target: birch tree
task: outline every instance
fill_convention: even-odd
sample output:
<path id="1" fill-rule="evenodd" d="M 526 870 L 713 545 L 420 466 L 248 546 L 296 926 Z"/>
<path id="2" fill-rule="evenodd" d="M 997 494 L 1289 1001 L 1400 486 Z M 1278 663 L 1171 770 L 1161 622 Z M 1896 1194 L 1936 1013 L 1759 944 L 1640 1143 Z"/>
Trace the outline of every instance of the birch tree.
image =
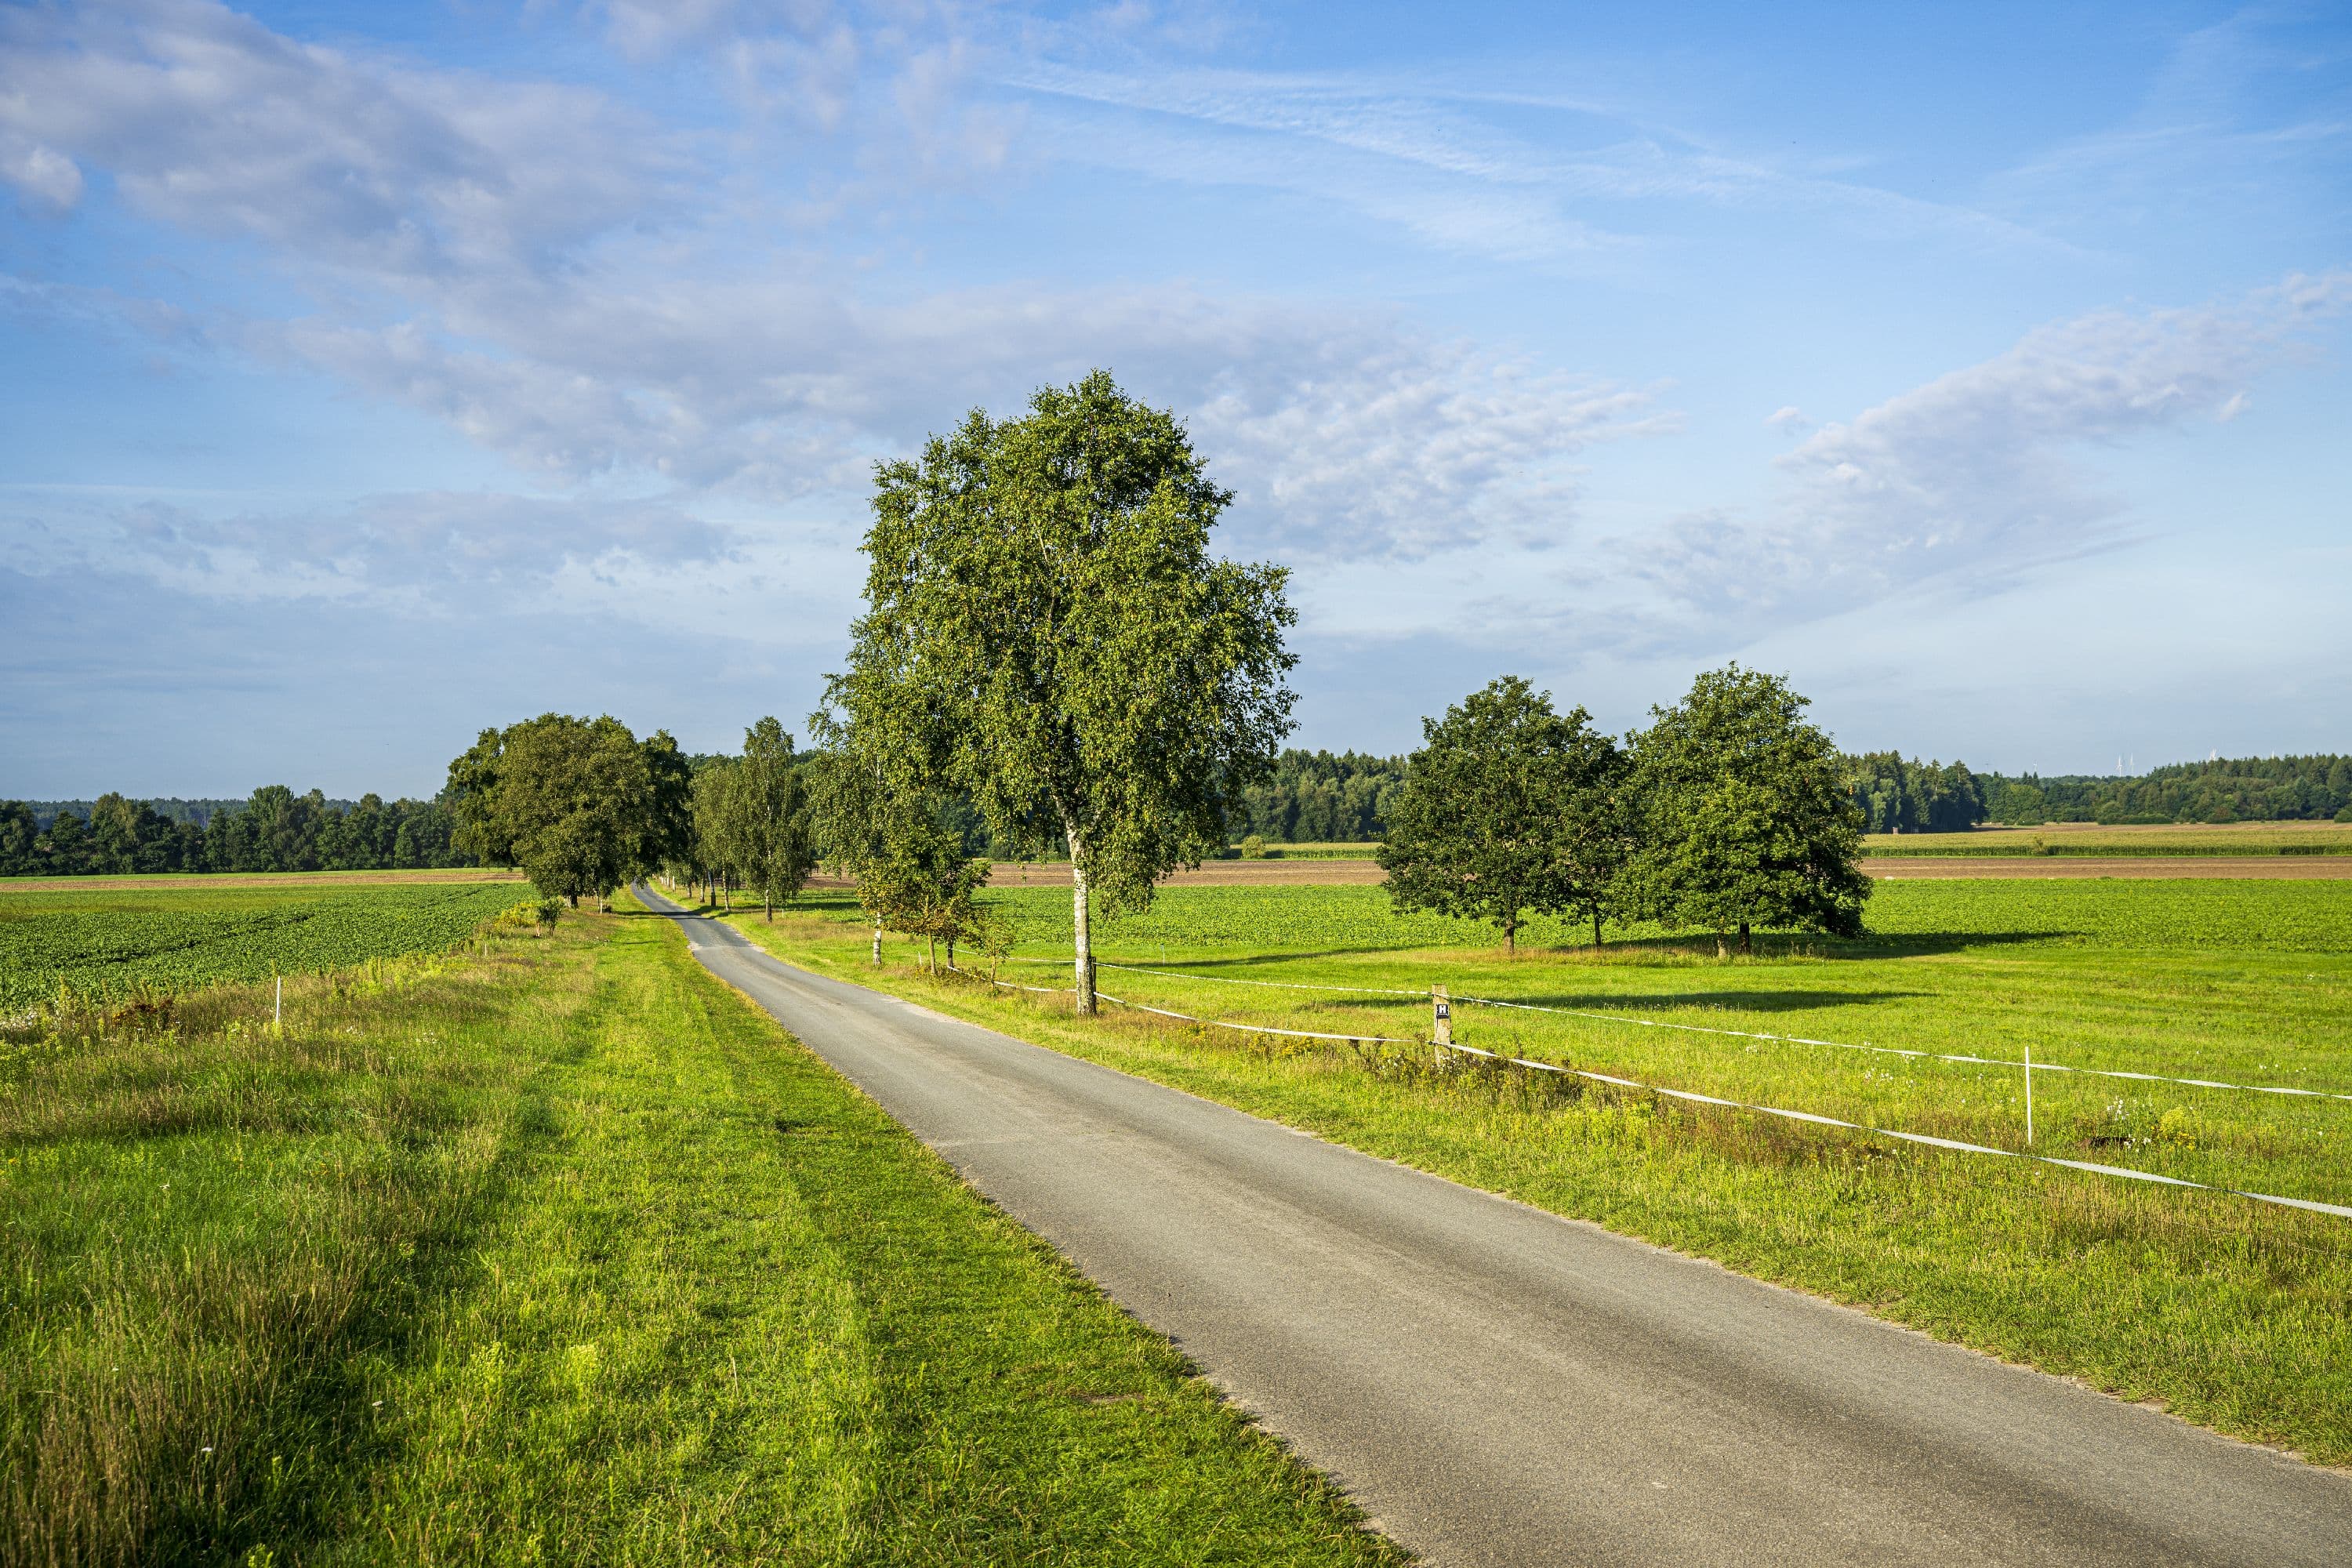
<path id="1" fill-rule="evenodd" d="M 1093 915 L 1147 907 L 1157 879 L 1220 849 L 1245 785 L 1265 775 L 1289 722 L 1286 571 L 1214 558 L 1209 536 L 1232 494 L 1213 482 L 1177 418 L 1130 399 L 1100 370 L 1070 387 L 1041 389 L 1023 416 L 1001 422 L 976 409 L 953 432 L 930 438 L 918 459 L 877 466 L 866 614 L 853 625 L 849 668 L 828 685 L 829 725 L 864 754 L 898 753 L 927 784 L 969 792 L 998 838 L 1032 847 L 1058 839 L 1073 866 L 1074 982 L 1078 1013 L 1094 1013 Z"/>

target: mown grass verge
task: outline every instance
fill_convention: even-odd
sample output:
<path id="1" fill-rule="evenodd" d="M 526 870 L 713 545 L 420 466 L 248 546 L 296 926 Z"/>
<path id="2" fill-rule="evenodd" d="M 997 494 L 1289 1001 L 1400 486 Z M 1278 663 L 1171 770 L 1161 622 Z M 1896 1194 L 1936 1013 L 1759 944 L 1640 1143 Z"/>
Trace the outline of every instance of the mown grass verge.
<path id="1" fill-rule="evenodd" d="M 567 918 L 553 937 L 502 936 L 469 956 L 289 984 L 285 1030 L 270 1030 L 266 989 L 214 987 L 171 1011 L 50 1020 L 0 1068 L 0 1563 L 1336 1563 L 1400 1562 L 1324 1484 L 1217 1401 L 1162 1342 L 1126 1318 L 805 1050 L 695 966 L 665 921 Z"/>
<path id="2" fill-rule="evenodd" d="M 1428 1050 L 1253 1038 L 1111 1009 L 1091 1025 L 1069 1017 L 1066 999 L 1017 995 L 921 972 L 922 948 L 893 942 L 883 971 L 868 969 L 863 935 L 843 911 L 736 923 L 783 957 L 1441 1174 L 1864 1308 L 1947 1339 L 2082 1380 L 2238 1436 L 2289 1446 L 2321 1462 L 2352 1464 L 2352 1223 L 2216 1194 L 2166 1189 L 2021 1162 L 1958 1154 L 1521 1071 L 1434 1071 Z M 2235 1066 L 2339 1078 L 2347 962 L 2328 947 L 2217 958 L 2196 932 L 2179 952 L 2093 946 L 2063 928 L 2023 941 L 2003 922 L 1857 944 L 1843 958 L 1813 942 L 1738 963 L 1665 945 L 1505 957 L 1495 952 L 1337 951 L 1303 928 L 1291 940 L 1187 948 L 1164 930 L 1126 955 L 1210 974 L 1411 986 L 1444 973 L 1488 994 L 1534 993 L 1723 1024 L 1929 1046 L 1998 1047 L 1990 1033 L 2062 1030 L 2084 1051 L 2104 1034 L 2116 1066 L 2134 1063 L 2134 1037 L 2182 1037 Z M 1979 1070 L 1579 1023 L 1531 1043 L 1538 1021 L 1456 1011 L 1477 1038 L 1676 1087 L 1781 1089 L 1784 1103 L 1834 1115 L 1971 1095 L 1948 1110 L 1973 1132 L 2014 1117 L 2014 1085 Z M 2041 1148 L 2072 1155 L 2115 1126 L 2155 1135 L 2154 1095 L 2198 1100 L 2197 1136 L 2094 1152 L 2115 1163 L 2260 1162 L 2326 1196 L 2342 1187 L 2340 1150 L 2352 1105 L 2092 1082 L 2053 1095 Z M 1425 1026 L 1425 1004 L 1399 1003 L 1385 1029 L 1373 1003 L 1119 975 L 1105 987 L 1186 1011 L 1293 1026 L 1403 1034 Z M 1192 889 L 1242 903 L 1282 889 Z M 1951 907 L 1984 917 L 1991 893 L 1972 893 Z M 2039 909 L 2040 888 L 2020 887 L 2017 913 Z M 1255 924 L 1235 911 L 1208 921 L 1217 931 Z M 1014 977 L 1051 985 L 1067 979 L 1043 967 Z M 2245 900 L 2266 900 L 2273 885 L 2245 884 Z"/>

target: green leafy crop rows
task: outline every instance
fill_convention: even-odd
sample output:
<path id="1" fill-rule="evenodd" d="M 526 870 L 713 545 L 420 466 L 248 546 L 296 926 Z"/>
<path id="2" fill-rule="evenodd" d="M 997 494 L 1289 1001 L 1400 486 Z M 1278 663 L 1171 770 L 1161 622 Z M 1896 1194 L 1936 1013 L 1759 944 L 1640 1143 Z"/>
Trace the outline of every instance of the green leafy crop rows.
<path id="1" fill-rule="evenodd" d="M 373 958 L 448 949 L 516 901 L 517 889 L 506 884 L 445 884 L 414 887 L 56 891 L 0 895 L 0 1016 L 13 1015 L 67 986 L 77 993 L 121 995 L 146 986 L 171 989 L 340 967 Z"/>

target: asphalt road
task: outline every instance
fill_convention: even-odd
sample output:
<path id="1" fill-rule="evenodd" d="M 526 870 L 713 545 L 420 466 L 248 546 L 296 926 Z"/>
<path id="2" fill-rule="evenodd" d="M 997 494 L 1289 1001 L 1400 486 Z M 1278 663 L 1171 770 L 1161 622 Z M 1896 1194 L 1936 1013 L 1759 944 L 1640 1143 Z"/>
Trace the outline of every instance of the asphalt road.
<path id="1" fill-rule="evenodd" d="M 1213 1103 L 781 963 L 719 922 L 680 917 L 699 961 L 778 1019 L 1137 1316 L 1172 1340 L 1214 1383 L 1349 1490 L 1386 1532 L 1437 1564 L 1978 1563 L 2285 1565 L 2352 1563 L 2352 1479 L 1794 1293 L 1348 1150 Z"/>

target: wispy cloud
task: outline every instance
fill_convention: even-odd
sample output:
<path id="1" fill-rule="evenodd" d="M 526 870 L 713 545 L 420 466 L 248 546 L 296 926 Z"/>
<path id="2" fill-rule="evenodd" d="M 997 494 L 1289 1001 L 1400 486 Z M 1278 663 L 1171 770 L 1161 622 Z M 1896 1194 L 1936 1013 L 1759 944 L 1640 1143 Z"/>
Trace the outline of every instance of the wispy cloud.
<path id="1" fill-rule="evenodd" d="M 0 123 L 106 168 L 126 199 L 152 217 L 194 231 L 259 242 L 316 305 L 294 315 L 215 315 L 194 329 L 203 342 L 418 408 L 509 458 L 540 487 L 668 485 L 773 502 L 856 486 L 874 457 L 904 448 L 961 405 L 1016 401 L 1036 384 L 1112 363 L 1144 395 L 1196 412 L 1245 498 L 1250 531 L 1263 542 L 1340 556 L 1416 552 L 1503 532 L 1559 532 L 1574 503 L 1568 458 L 1594 441 L 1658 427 L 1648 393 L 1551 374 L 1412 331 L 1384 312 L 1158 288 L 1014 285 L 870 297 L 835 259 L 766 249 L 745 266 L 740 228 L 719 222 L 699 145 L 584 89 L 484 81 L 295 43 L 215 5 L 166 3 L 94 18 L 42 14 L 0 32 Z M 681 47 L 718 25 L 708 16 L 664 43 L 640 28 L 632 47 Z M 917 50 L 898 80 L 915 98 L 929 90 Z"/>
<path id="2" fill-rule="evenodd" d="M 1063 109 L 1064 124 L 1050 144 L 1062 157 L 1145 169 L 1165 177 L 1309 192 L 1408 228 L 1432 243 L 1514 258 L 1626 242 L 1630 205 L 1675 204 L 1801 212 L 1893 232 L 1927 233 L 1978 244 L 2053 247 L 2046 238 L 2000 216 L 1767 163 L 1601 102 L 1393 76 L 1277 75 L 1205 69 L 1119 73 L 1028 59 L 1006 71 L 1006 86 Z M 1548 110 L 1570 129 L 1573 151 L 1537 142 L 1494 121 L 1496 109 Z"/>
<path id="3" fill-rule="evenodd" d="M 2089 478 L 2083 452 L 2189 423 L 2232 419 L 2244 406 L 2250 382 L 2306 349 L 2309 331 L 2352 303 L 2352 273 L 2293 279 L 2228 305 L 2136 313 L 2103 311 L 2035 330 L 2001 355 L 1952 373 L 1808 437 L 1779 462 L 1788 489 L 1776 508 L 1752 521 L 1734 508 L 1679 521 L 1656 538 L 1625 542 L 1622 560 L 1670 607 L 1669 616 L 1715 637 L 1834 614 L 1935 583 L 1978 593 L 2013 584 L 2034 569 L 2120 543 L 2132 525 L 2120 501 Z"/>
<path id="4" fill-rule="evenodd" d="M 2319 21 L 2324 15 L 2247 11 L 2181 36 L 2132 110 L 2113 124 L 2059 142 L 1987 180 L 1988 200 L 2057 232 L 2095 231 L 2111 239 L 2116 226 L 2151 224 L 2187 228 L 2205 237 L 2218 212 L 2267 211 L 2270 221 L 2328 221 L 2340 212 L 2344 173 L 2352 160 L 2352 93 L 2344 88 L 2345 47 L 2339 32 Z"/>

